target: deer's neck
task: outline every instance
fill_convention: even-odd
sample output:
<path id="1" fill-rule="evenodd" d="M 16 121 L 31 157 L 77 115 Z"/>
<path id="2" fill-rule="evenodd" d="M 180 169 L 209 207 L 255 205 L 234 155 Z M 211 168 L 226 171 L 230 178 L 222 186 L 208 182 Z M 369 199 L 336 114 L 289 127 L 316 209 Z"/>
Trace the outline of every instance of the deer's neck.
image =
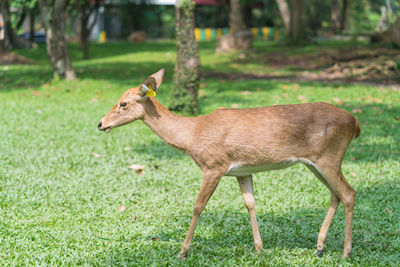
<path id="1" fill-rule="evenodd" d="M 180 116 L 173 113 L 161 104 L 154 98 L 149 98 L 144 106 L 145 110 L 145 115 L 143 121 L 166 143 L 180 150 L 187 151 L 189 146 L 192 139 L 193 134 L 195 126 L 194 118 Z"/>

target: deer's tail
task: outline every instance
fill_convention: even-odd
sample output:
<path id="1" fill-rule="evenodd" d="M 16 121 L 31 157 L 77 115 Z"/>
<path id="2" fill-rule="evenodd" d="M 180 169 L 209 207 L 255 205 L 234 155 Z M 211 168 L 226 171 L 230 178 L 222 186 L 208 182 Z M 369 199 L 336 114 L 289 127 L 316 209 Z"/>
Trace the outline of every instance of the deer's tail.
<path id="1" fill-rule="evenodd" d="M 355 121 L 355 128 L 354 139 L 358 138 L 360 136 L 361 132 L 361 127 L 359 121 L 358 122 L 357 118 L 354 117 Z"/>

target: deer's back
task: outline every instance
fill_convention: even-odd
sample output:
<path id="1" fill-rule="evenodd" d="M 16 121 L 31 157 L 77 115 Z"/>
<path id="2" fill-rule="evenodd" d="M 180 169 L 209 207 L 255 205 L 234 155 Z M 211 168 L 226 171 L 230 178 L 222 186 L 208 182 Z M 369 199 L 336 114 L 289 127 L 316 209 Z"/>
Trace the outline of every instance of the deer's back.
<path id="1" fill-rule="evenodd" d="M 307 103 L 309 104 L 286 105 L 245 109 L 219 109 L 210 114 L 196 118 L 197 122 L 194 141 L 189 152 L 193 157 L 200 157 L 200 161 L 209 160 L 204 157 L 211 157 L 218 161 L 242 162 L 247 161 L 253 164 L 261 164 L 265 162 L 280 162 L 288 158 L 309 158 L 316 157 L 332 146 L 337 148 L 346 150 L 350 140 L 354 137 L 356 120 L 350 113 L 327 103 Z"/>

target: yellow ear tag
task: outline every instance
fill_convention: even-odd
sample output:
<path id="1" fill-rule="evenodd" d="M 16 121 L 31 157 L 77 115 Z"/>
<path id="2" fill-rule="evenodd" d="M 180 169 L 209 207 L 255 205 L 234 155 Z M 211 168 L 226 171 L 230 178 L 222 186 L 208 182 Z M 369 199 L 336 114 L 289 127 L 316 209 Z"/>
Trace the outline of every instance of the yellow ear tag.
<path id="1" fill-rule="evenodd" d="M 151 90 L 147 92 L 146 95 L 147 96 L 154 96 L 152 97 L 156 96 L 156 93 L 153 89 L 151 85 L 148 85 L 148 88 Z"/>

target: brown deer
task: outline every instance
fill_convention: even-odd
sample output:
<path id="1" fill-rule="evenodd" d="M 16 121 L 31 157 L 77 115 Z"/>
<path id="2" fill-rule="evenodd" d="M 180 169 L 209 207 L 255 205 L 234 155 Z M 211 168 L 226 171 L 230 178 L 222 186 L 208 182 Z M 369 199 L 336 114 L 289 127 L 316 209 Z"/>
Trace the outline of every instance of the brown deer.
<path id="1" fill-rule="evenodd" d="M 256 251 L 260 253 L 262 248 L 262 242 L 256 218 L 252 173 L 285 168 L 298 163 L 304 163 L 329 190 L 331 194 L 331 203 L 318 236 L 317 255 L 322 256 L 326 236 L 339 202 L 342 201 L 345 209 L 345 233 L 343 258 L 349 257 L 352 249 L 352 229 L 353 209 L 356 193 L 346 180 L 341 171 L 342 160 L 351 140 L 358 137 L 361 131 L 360 125 L 356 118 L 348 112 L 326 103 L 313 103 L 242 109 L 218 109 L 212 113 L 197 117 L 183 117 L 172 113 L 155 99 L 155 91 L 161 85 L 164 73 L 163 68 L 146 79 L 140 86 L 127 90 L 107 114 L 99 122 L 98 129 L 107 132 L 116 127 L 141 119 L 166 143 L 189 154 L 203 171 L 204 178 L 194 206 L 190 227 L 178 257 L 185 258 L 189 250 L 199 216 L 216 188 L 222 176 L 236 176 L 240 186 L 245 205 L 249 212 Z"/>

